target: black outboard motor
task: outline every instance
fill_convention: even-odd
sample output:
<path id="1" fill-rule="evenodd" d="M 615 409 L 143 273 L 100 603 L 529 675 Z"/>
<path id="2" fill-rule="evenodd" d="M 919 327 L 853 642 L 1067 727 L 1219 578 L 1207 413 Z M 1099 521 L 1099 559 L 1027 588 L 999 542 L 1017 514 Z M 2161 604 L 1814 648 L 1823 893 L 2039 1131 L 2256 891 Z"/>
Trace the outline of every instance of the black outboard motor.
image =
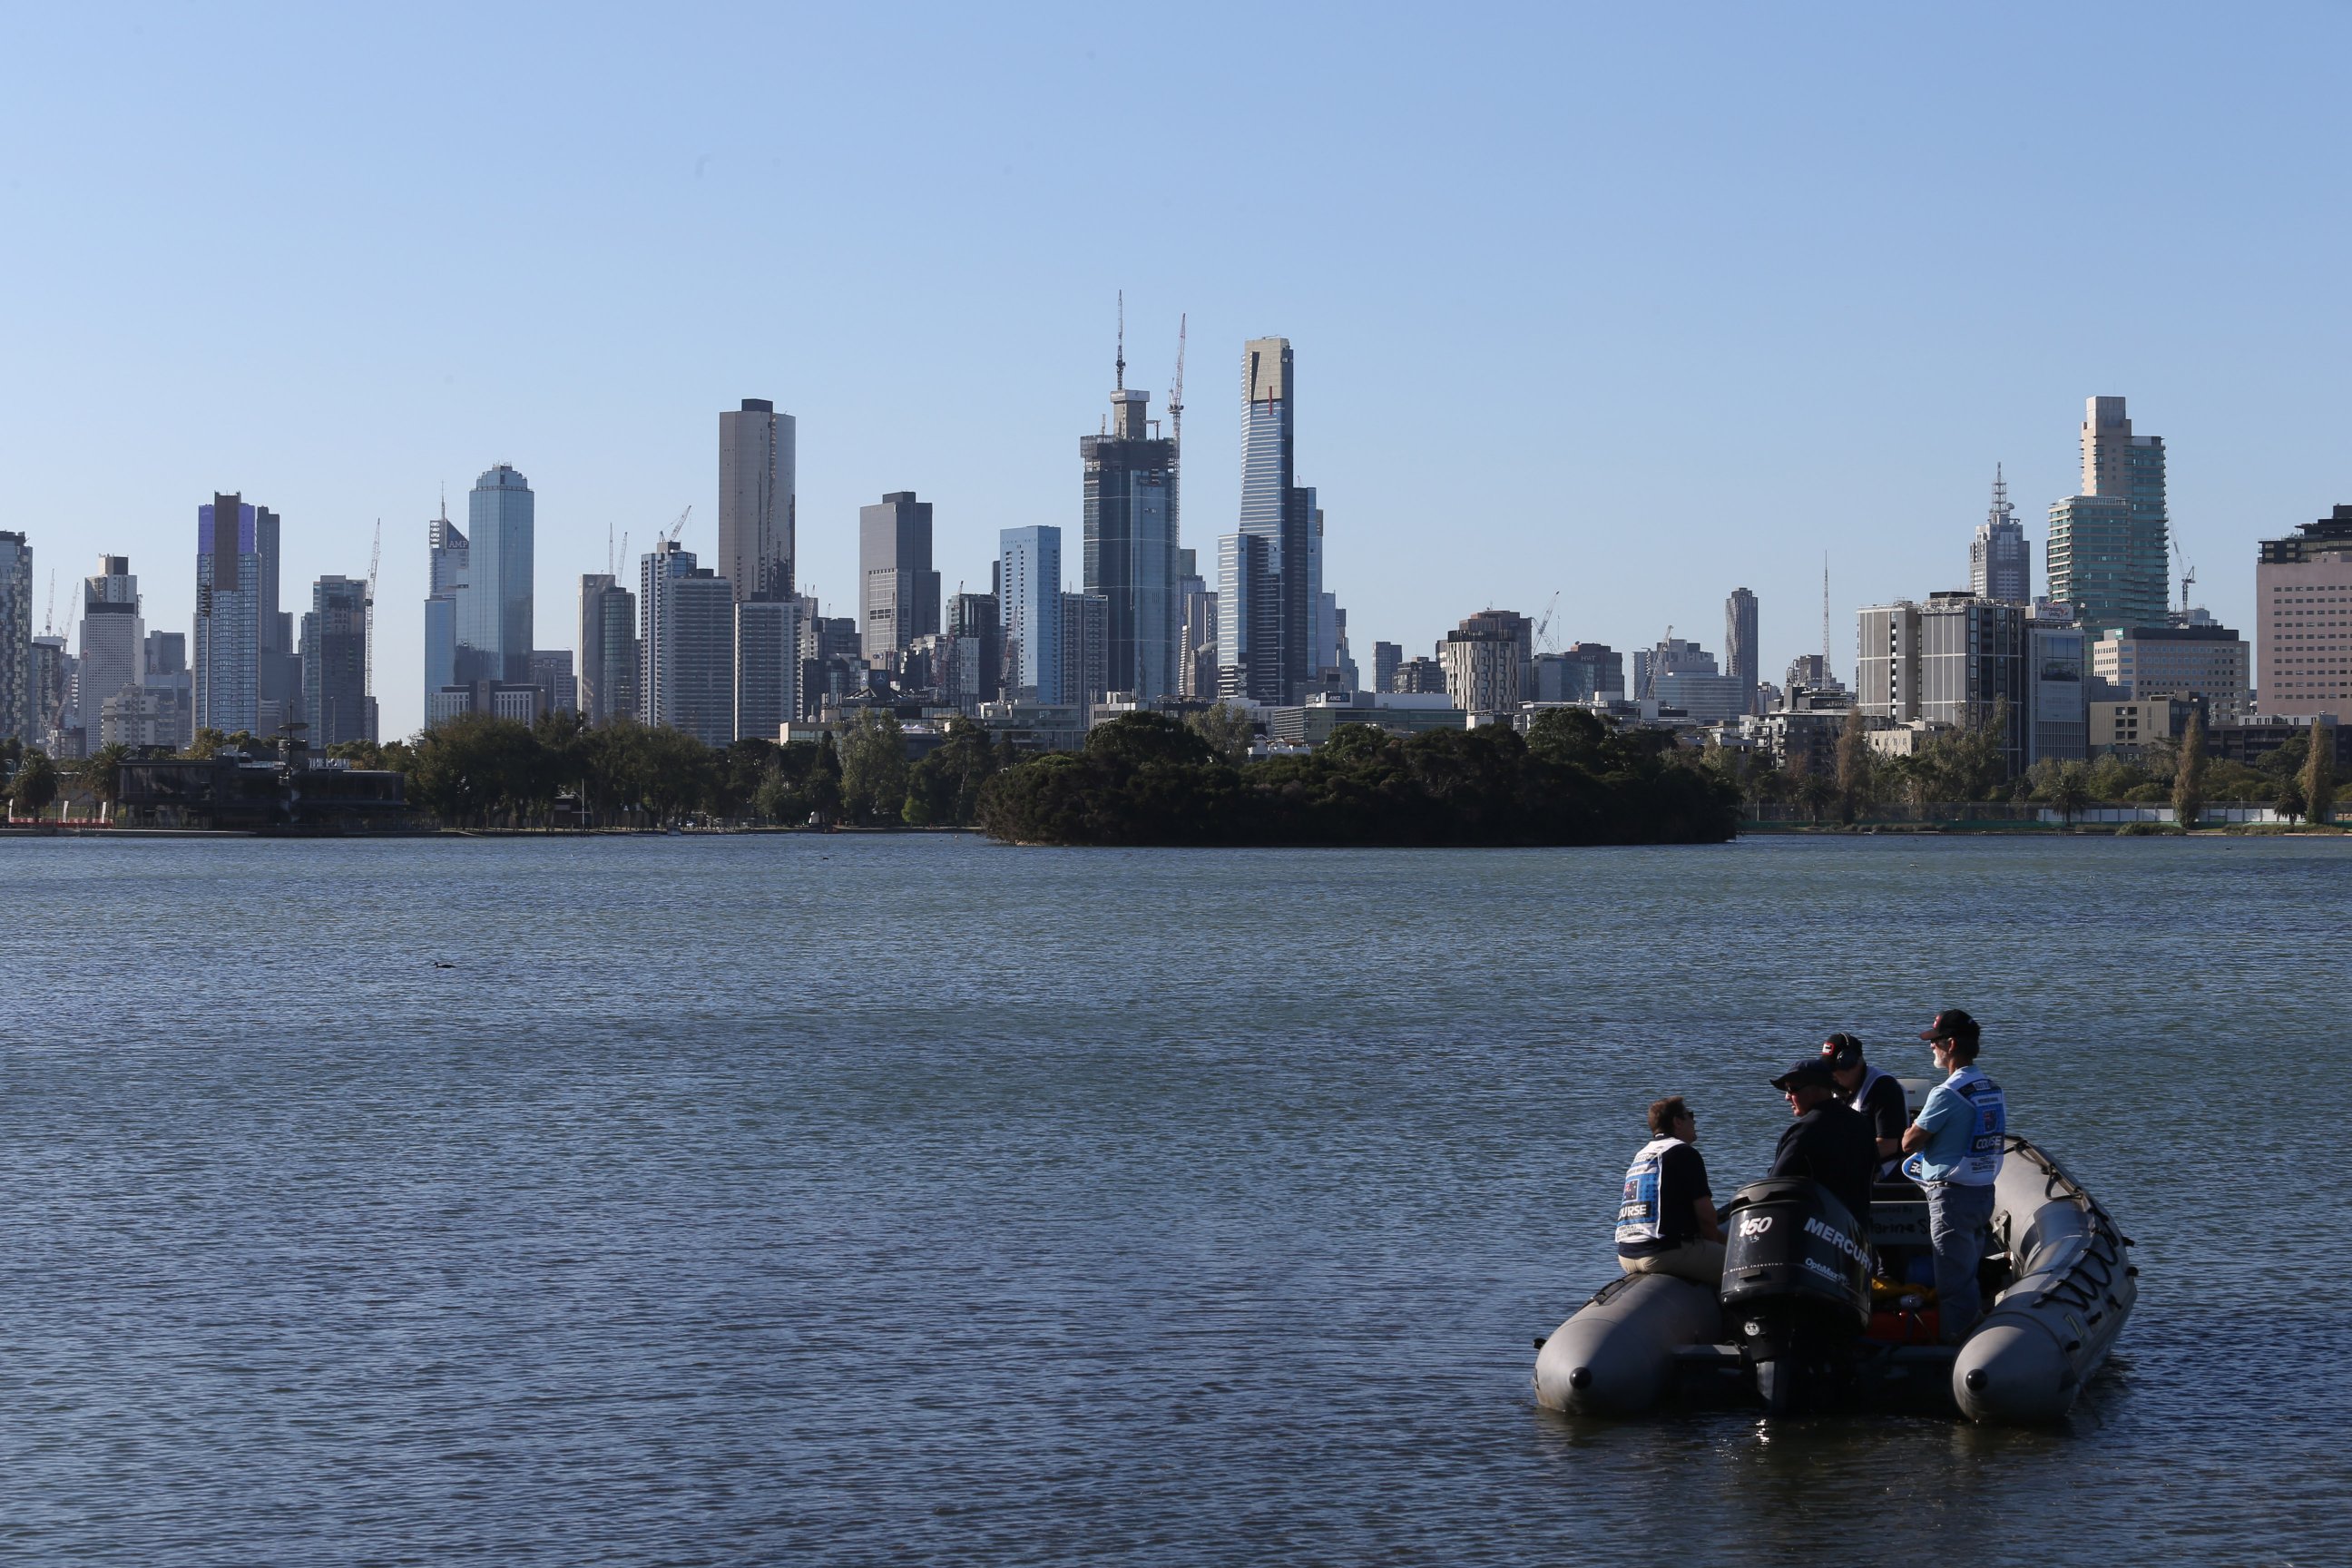
<path id="1" fill-rule="evenodd" d="M 1722 1217 L 1727 1247 L 1720 1296 L 1761 1396 L 1773 1413 L 1785 1413 L 1796 1405 L 1804 1387 L 1833 1383 L 1870 1320 L 1870 1257 L 1864 1235 L 1853 1216 L 1828 1190 L 1808 1178 L 1773 1178 L 1749 1184 L 1737 1192 Z"/>

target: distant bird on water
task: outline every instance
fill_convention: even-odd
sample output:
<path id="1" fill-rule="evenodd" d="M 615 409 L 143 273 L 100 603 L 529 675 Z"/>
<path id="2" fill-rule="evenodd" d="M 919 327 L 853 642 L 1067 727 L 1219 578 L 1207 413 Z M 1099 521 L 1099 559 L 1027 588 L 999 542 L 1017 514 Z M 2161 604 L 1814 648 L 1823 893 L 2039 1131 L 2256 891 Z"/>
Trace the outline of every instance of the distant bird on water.
<path id="1" fill-rule="evenodd" d="M 436 969 L 448 970 L 457 967 L 453 962 L 435 960 L 430 962 Z"/>

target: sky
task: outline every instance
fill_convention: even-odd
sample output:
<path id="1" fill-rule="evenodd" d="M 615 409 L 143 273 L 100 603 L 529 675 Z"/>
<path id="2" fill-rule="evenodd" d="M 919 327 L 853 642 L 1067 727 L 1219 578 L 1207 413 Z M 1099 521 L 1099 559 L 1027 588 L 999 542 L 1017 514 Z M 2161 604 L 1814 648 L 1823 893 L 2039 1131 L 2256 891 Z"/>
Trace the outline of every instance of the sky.
<path id="1" fill-rule="evenodd" d="M 858 505 L 908 488 L 932 502 L 944 584 L 983 585 L 1001 528 L 1059 523 L 1076 570 L 1082 437 L 1108 411 L 1118 293 L 1126 293 L 1128 375 L 1160 413 L 1187 318 L 1183 539 L 1208 561 L 1238 507 L 1241 343 L 1286 335 L 1297 356 L 1297 468 L 1327 513 L 1326 572 L 1367 675 L 1375 638 L 1416 653 L 1478 609 L 1557 610 L 1549 636 L 1643 647 L 1672 630 L 1721 652 L 1726 594 L 1758 594 L 1766 678 L 1820 644 L 1826 557 L 1836 662 L 1851 670 L 1855 607 L 1967 584 L 1967 549 L 1999 462 L 2041 560 L 2047 505 L 2077 489 L 2084 398 L 2125 395 L 2137 432 L 2166 438 L 2174 527 L 2202 604 L 2251 634 L 2254 545 L 2352 499 L 2344 91 L 2347 6 L 54 6 L 0 0 L 0 527 L 26 532 L 62 630 L 100 552 L 131 556 L 151 629 L 191 623 L 196 506 L 230 489 L 285 518 L 284 602 L 303 607 L 318 574 L 363 575 L 382 521 L 375 682 L 387 738 L 420 724 L 426 521 L 502 460 L 537 492 L 537 645 L 573 646 L 578 584 L 625 530 L 632 557 L 689 506 L 686 546 L 715 550 L 718 413 L 761 396 L 798 418 L 800 581 L 835 614 L 851 614 Z"/>

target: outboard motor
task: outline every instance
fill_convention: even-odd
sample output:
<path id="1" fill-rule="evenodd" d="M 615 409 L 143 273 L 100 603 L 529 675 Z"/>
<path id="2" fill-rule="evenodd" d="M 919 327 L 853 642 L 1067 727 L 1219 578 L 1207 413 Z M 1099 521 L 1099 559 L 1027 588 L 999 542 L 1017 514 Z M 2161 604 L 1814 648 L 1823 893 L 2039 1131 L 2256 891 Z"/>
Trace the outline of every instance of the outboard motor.
<path id="1" fill-rule="evenodd" d="M 1860 1224 L 1829 1191 L 1808 1178 L 1773 1178 L 1748 1184 L 1737 1193 L 1724 1213 L 1727 1251 L 1720 1297 L 1759 1394 L 1776 1415 L 1792 1409 L 1805 1386 L 1835 1379 L 1870 1321 L 1870 1253 Z"/>

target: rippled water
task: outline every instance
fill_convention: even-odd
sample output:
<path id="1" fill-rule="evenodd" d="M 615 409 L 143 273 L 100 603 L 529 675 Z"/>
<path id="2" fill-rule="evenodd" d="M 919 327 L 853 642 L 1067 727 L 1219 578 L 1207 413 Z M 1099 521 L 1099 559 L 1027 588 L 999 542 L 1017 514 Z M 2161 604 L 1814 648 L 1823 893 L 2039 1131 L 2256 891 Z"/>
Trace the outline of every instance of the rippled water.
<path id="1" fill-rule="evenodd" d="M 3 842 L 9 1009 L 0 1065 L 0 1556 L 87 1563 L 628 1562 L 1795 1562 L 1923 1556 L 1939 1563 L 2343 1560 L 2352 1397 L 2339 1245 L 2352 1197 L 2342 1138 L 2349 842 L 2263 840 L 1770 840 L 1663 851 L 1277 853 L 1015 851 L 958 837 L 599 840 L 595 842 Z M 1928 1071 L 1912 1034 L 1938 1005 L 1977 1011 L 2017 1126 L 2064 1157 L 2137 1239 L 2142 1293 L 2114 1363 L 2062 1431 L 1717 1413 L 1580 1425 L 1532 1405 L 1529 1345 L 1609 1277 L 1614 1193 L 1651 1098 L 1690 1095 L 1719 1192 L 1760 1170 L 1786 1110 L 1763 1081 L 1835 1026 L 1862 1031 L 1881 1065 Z"/>

